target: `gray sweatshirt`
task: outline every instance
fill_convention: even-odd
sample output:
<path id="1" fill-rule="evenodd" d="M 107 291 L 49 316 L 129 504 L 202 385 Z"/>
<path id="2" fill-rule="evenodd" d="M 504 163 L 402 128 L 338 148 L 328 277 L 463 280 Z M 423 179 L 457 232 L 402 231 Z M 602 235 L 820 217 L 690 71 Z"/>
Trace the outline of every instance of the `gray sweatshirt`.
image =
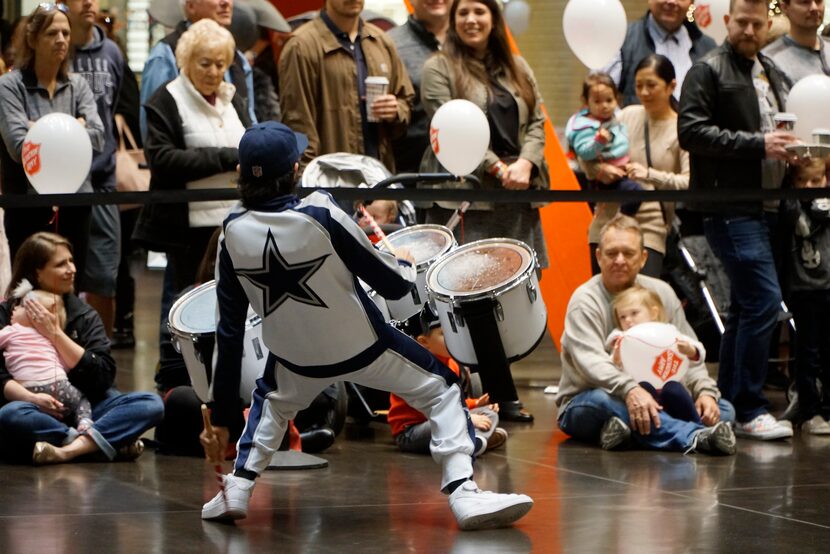
<path id="1" fill-rule="evenodd" d="M 605 347 L 606 338 L 615 328 L 611 306 L 613 297 L 604 286 L 600 275 L 596 275 L 578 288 L 573 294 L 567 307 L 564 332 L 561 341 L 562 374 L 556 399 L 560 415 L 572 398 L 585 390 L 600 389 L 623 400 L 629 391 L 639 384 L 635 379 L 615 365 Z M 638 275 L 636 284 L 655 291 L 662 301 L 668 322 L 676 326 L 681 333 L 696 340 L 696 335 L 686 320 L 680 301 L 669 285 L 659 279 Z M 684 377 L 684 384 L 696 400 L 703 393 L 720 400 L 720 393 L 714 380 L 709 375 L 702 359 L 691 363 Z"/>

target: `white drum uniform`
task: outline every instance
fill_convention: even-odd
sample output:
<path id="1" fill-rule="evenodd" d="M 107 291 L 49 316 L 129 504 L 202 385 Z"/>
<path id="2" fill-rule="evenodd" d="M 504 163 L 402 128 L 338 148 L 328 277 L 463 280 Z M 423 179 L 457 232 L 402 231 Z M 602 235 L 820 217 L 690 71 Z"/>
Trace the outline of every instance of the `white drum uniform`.
<path id="1" fill-rule="evenodd" d="M 472 478 L 473 433 L 456 375 L 416 342 L 389 325 L 358 282 L 358 277 L 385 298 L 400 298 L 411 291 L 417 272 L 409 263 L 374 248 L 362 230 L 325 192 L 315 192 L 301 201 L 294 194 L 278 197 L 253 209 L 237 206 L 225 220 L 217 262 L 217 295 L 219 319 L 216 332 L 218 355 L 213 387 L 215 403 L 213 421 L 225 426 L 239 407 L 239 383 L 248 302 L 262 319 L 262 338 L 270 353 L 263 378 L 258 379 L 246 428 L 239 441 L 235 470 L 259 474 L 264 471 L 282 440 L 288 422 L 331 382 L 348 381 L 393 392 L 429 417 L 432 430 L 432 455 L 443 467 L 442 489 L 452 482 Z"/>

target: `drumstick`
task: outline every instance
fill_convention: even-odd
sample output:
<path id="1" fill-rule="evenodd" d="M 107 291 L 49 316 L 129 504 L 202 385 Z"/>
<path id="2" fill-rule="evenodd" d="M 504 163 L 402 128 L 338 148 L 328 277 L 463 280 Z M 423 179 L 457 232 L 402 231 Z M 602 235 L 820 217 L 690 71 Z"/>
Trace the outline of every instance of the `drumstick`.
<path id="1" fill-rule="evenodd" d="M 455 210 L 445 226 L 451 231 L 457 226 L 463 216 L 470 205 L 471 202 L 465 201 L 461 203 L 458 209 Z"/>
<path id="2" fill-rule="evenodd" d="M 201 404 L 201 410 L 205 432 L 214 438 L 216 437 L 214 430 L 210 422 L 208 407 L 204 404 Z M 224 485 L 223 472 L 222 467 L 220 463 L 216 463 L 214 466 L 215 475 L 222 495 L 223 500 L 227 506 L 227 499 Z"/>
<path id="3" fill-rule="evenodd" d="M 372 228 L 373 232 L 378 236 L 380 240 L 386 248 L 395 256 L 395 250 L 383 231 L 366 209 L 364 205 L 361 204 L 358 209 L 367 220 Z"/>

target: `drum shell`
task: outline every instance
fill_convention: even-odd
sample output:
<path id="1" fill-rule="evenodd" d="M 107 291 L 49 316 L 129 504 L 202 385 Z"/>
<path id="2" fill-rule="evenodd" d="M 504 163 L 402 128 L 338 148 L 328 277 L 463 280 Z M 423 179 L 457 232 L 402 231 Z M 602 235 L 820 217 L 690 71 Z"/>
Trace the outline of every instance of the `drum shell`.
<path id="1" fill-rule="evenodd" d="M 171 308 L 168 325 L 174 347 L 181 353 L 194 391 L 204 403 L 213 399 L 212 386 L 217 354 L 215 346 L 215 321 L 205 322 L 205 328 L 209 327 L 214 330 L 207 332 L 196 332 L 179 326 L 177 314 L 182 310 L 186 310 L 194 302 L 206 302 L 203 311 L 216 314 L 215 281 L 210 281 L 190 291 L 177 300 Z M 258 378 L 263 374 L 268 352 L 262 341 L 262 331 L 261 320 L 250 307 L 246 319 L 240 380 L 240 397 L 245 403 L 249 403 Z M 210 365 L 205 361 L 210 359 Z"/>
<path id="2" fill-rule="evenodd" d="M 415 265 L 417 274 L 415 284 L 412 290 L 400 299 L 387 299 L 388 309 L 392 320 L 399 321 L 405 321 L 415 315 L 420 313 L 428 299 L 426 283 L 426 274 L 429 268 L 442 257 L 456 248 L 457 244 L 451 231 L 444 226 L 431 224 L 423 224 L 407 227 L 389 235 L 388 239 L 395 246 L 396 236 L 410 235 L 415 233 L 429 231 L 442 234 L 449 239 L 447 247 L 442 251 L 426 260 L 420 261 Z"/>
<path id="3" fill-rule="evenodd" d="M 467 294 L 456 296 L 432 290 L 427 283 L 428 298 L 437 313 L 448 351 L 456 361 L 465 365 L 479 365 L 468 326 L 463 318 L 463 304 L 489 298 L 493 305 L 493 313 L 505 353 L 510 362 L 518 360 L 531 353 L 543 338 L 546 329 L 547 319 L 546 307 L 542 298 L 536 271 L 536 264 L 533 263 L 509 282 L 496 289 L 476 294 Z M 501 241 L 520 245 L 532 253 L 531 249 L 522 242 L 505 239 Z M 498 239 L 487 239 L 479 242 L 493 242 Z M 466 246 L 472 248 L 474 242 Z M 453 256 L 453 252 L 445 255 Z"/>
<path id="4" fill-rule="evenodd" d="M 385 322 L 390 322 L 392 319 L 388 305 L 387 300 L 374 290 L 367 284 L 361 280 L 359 283 L 367 295 L 380 311 Z"/>

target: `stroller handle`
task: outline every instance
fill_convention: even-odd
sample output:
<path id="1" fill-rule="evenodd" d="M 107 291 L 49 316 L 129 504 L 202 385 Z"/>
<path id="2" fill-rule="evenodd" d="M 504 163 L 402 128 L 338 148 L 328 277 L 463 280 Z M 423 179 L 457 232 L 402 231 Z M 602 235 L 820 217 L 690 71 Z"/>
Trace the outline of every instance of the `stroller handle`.
<path id="1" fill-rule="evenodd" d="M 404 185 L 413 184 L 420 182 L 467 181 L 471 182 L 477 186 L 481 185 L 480 181 L 475 175 L 458 176 L 448 173 L 406 173 L 391 176 L 374 184 L 371 188 L 385 188 L 397 183 Z"/>

